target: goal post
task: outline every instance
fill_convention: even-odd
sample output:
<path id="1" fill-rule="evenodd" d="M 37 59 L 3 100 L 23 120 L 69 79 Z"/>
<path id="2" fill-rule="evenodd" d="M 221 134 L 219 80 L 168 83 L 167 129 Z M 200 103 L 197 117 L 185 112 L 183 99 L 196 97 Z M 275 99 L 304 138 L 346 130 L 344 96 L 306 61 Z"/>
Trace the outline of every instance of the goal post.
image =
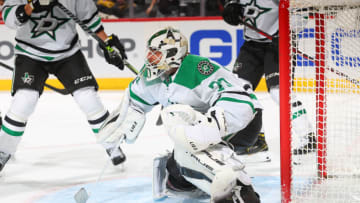
<path id="1" fill-rule="evenodd" d="M 293 202 L 360 202 L 360 0 L 281 0 L 279 7 L 279 31 L 280 41 L 279 45 L 280 67 L 280 119 L 281 173 L 282 203 Z M 305 108 L 310 121 L 315 129 L 317 151 L 308 154 L 296 155 L 292 153 L 300 138 L 293 132 L 291 120 L 296 112 L 290 102 L 295 98 L 300 99 Z"/>

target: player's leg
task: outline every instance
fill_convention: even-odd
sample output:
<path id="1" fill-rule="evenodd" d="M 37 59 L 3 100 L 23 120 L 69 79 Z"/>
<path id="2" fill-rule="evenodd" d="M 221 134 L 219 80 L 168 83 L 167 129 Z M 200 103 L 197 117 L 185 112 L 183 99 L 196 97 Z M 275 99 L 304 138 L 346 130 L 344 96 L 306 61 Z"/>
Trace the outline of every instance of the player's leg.
<path id="1" fill-rule="evenodd" d="M 97 93 L 98 85 L 93 75 L 90 70 L 86 61 L 82 53 L 79 51 L 71 57 L 57 63 L 54 74 L 55 74 L 69 92 L 71 92 L 74 99 L 82 111 L 86 116 L 89 124 L 96 136 L 97 135 L 100 127 L 109 115 L 109 113 L 104 106 Z M 112 162 L 114 165 L 118 165 L 126 160 L 126 157 L 120 147 L 115 149 L 115 144 L 108 144 L 104 143 L 103 145 L 108 155 L 114 153 L 112 156 Z"/>
<path id="2" fill-rule="evenodd" d="M 15 154 L 18 145 L 24 133 L 27 122 L 30 116 L 34 111 L 39 97 L 43 90 L 44 84 L 48 76 L 47 72 L 42 67 L 42 63 L 34 60 L 26 56 L 18 55 L 15 60 L 15 67 L 16 67 L 13 80 L 12 93 L 13 98 L 10 107 L 4 116 L 2 126 L 1 124 L 0 139 L 0 172 L 11 156 Z"/>
<path id="3" fill-rule="evenodd" d="M 261 151 L 267 151 L 268 149 L 267 145 L 265 144 L 264 137 L 260 138 L 259 134 L 262 134 L 261 132 L 262 124 L 262 110 L 257 108 L 257 112 L 254 118 L 245 128 L 231 136 L 229 140 L 226 140 L 229 142 L 234 146 L 235 150 L 235 152 L 239 155 L 245 154 L 249 154 Z M 249 148 L 253 145 L 254 147 L 257 142 L 261 142 L 263 144 L 256 145 L 257 146 L 259 146 L 259 148 Z M 255 150 L 250 152 L 249 150 Z"/>
<path id="4" fill-rule="evenodd" d="M 259 83 L 264 73 L 263 58 L 264 54 L 264 50 L 261 46 L 261 43 L 259 47 L 258 44 L 260 43 L 249 41 L 251 42 L 245 41 L 242 47 L 234 65 L 233 71 L 238 77 L 250 82 L 252 85 L 253 90 L 256 90 L 255 89 Z"/>
<path id="5" fill-rule="evenodd" d="M 264 74 L 264 63 L 265 47 L 267 46 L 262 43 L 252 41 L 250 42 L 245 42 L 241 48 L 239 55 L 234 66 L 233 72 L 238 75 L 238 77 L 249 81 L 252 85 L 253 90 L 255 90 Z M 243 154 L 253 154 L 259 152 L 268 150 L 268 146 L 266 142 L 263 128 L 261 127 L 258 137 L 257 141 L 252 145 L 243 150 Z M 263 122 L 258 120 L 253 122 Z"/>
<path id="6" fill-rule="evenodd" d="M 309 120 L 307 116 L 307 112 L 301 101 L 294 97 L 293 96 L 291 103 L 293 110 L 294 108 L 291 122 L 292 124 L 292 128 L 295 134 L 299 136 L 299 141 L 297 142 L 297 146 L 293 151 L 294 155 L 300 154 L 304 154 L 315 151 L 316 145 L 316 138 L 313 129 Z M 265 59 L 266 63 L 265 72 L 266 83 L 269 88 L 269 92 L 273 101 L 279 105 L 279 73 L 278 66 L 279 68 L 278 57 L 278 53 L 276 48 L 269 46 Z"/>
<path id="7" fill-rule="evenodd" d="M 10 155 L 6 153 L 0 151 L 0 172 L 10 158 Z M 0 128 L 1 130 L 2 123 L 1 110 L 0 113 Z"/>

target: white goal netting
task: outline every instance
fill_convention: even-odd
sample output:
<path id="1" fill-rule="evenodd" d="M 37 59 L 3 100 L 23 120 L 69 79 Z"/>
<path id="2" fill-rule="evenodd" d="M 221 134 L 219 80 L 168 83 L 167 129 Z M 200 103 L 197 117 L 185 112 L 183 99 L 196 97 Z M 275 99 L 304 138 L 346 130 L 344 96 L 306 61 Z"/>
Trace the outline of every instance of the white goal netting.
<path id="1" fill-rule="evenodd" d="M 316 152 L 304 155 L 291 155 L 291 202 L 309 202 L 314 203 L 318 202 L 335 203 L 360 202 L 360 0 L 289 0 L 290 22 L 290 75 L 291 81 L 290 96 L 292 101 L 294 97 L 302 101 L 317 138 L 317 148 Z M 298 146 L 299 136 L 291 133 L 291 148 Z M 292 108 L 291 115 L 297 114 Z"/>

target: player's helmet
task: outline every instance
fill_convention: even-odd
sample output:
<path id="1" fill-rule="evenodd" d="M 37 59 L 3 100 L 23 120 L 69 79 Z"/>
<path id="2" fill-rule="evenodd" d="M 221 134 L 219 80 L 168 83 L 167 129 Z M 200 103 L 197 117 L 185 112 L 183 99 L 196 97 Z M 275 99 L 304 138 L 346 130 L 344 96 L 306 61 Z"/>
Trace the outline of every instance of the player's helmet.
<path id="1" fill-rule="evenodd" d="M 167 27 L 155 33 L 151 36 L 147 42 L 147 47 L 145 63 L 144 71 L 143 75 L 148 81 L 155 79 L 159 77 L 164 73 L 172 68 L 176 68 L 180 67 L 182 61 L 188 52 L 188 42 L 185 36 L 183 35 L 177 30 L 171 27 Z"/>

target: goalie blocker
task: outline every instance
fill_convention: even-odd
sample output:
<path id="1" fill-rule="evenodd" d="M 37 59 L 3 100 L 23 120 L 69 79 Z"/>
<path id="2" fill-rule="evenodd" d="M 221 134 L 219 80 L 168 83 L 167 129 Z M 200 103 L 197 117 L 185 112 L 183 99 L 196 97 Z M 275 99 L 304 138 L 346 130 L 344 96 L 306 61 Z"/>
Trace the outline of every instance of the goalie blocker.
<path id="1" fill-rule="evenodd" d="M 185 196 L 189 198 L 202 198 L 210 196 L 211 202 L 218 203 L 231 203 L 235 202 L 244 203 L 255 203 L 260 202 L 259 196 L 252 187 L 250 179 L 244 170 L 244 165 L 238 158 L 232 149 L 226 145 L 221 143 L 221 139 L 225 134 L 226 130 L 224 116 L 221 108 L 218 107 L 209 109 L 208 113 L 204 115 L 192 109 L 190 106 L 177 104 L 166 108 L 162 111 L 161 115 L 170 137 L 174 143 L 174 152 L 155 158 L 154 163 L 153 190 L 154 199 L 160 199 L 166 196 Z M 206 138 L 198 134 L 206 135 Z"/>

